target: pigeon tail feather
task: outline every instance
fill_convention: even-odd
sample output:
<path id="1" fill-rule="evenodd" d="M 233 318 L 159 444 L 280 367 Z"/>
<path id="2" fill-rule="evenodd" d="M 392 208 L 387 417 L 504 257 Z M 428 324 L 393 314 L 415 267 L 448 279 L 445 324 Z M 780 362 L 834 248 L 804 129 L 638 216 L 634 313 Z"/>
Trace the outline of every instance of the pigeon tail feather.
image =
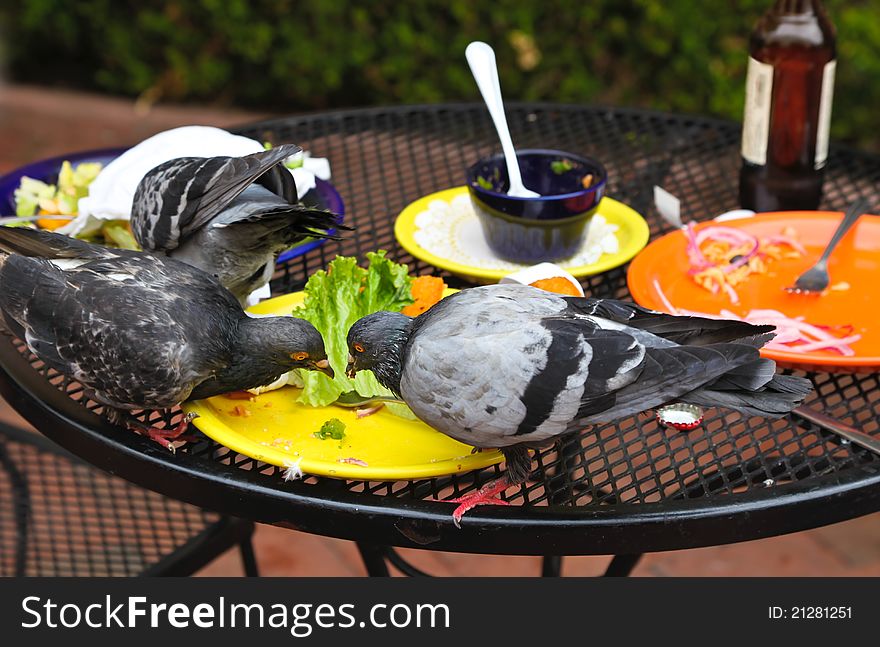
<path id="1" fill-rule="evenodd" d="M 770 340 L 762 335 L 773 332 L 775 327 L 771 325 L 758 325 L 736 320 L 692 316 L 674 315 L 650 310 L 631 303 L 609 299 L 603 299 L 568 297 L 566 301 L 570 309 L 579 313 L 597 316 L 648 332 L 657 336 L 682 345 L 701 346 L 730 342 L 737 342 L 751 345 L 757 348 Z M 753 342 L 748 340 L 754 338 Z"/>
<path id="2" fill-rule="evenodd" d="M 680 400 L 685 403 L 709 407 L 726 407 L 749 415 L 775 418 L 784 416 L 801 403 L 812 390 L 814 385 L 807 379 L 795 376 L 775 375 L 759 389 L 749 389 L 731 390 L 717 386 L 726 386 L 733 381 L 726 374 L 715 383 L 685 395 Z M 770 360 L 763 359 L 754 364 L 739 368 L 740 377 L 752 365 L 757 376 L 766 371 L 767 364 L 775 369 L 775 364 Z M 759 362 L 765 362 L 765 366 L 759 366 Z"/>
<path id="3" fill-rule="evenodd" d="M 752 415 L 779 417 L 801 402 L 812 389 L 811 381 L 799 377 L 775 375 L 775 361 L 759 357 L 758 350 L 748 343 L 723 343 L 704 346 L 676 346 L 668 348 L 651 348 L 647 350 L 641 373 L 635 381 L 616 392 L 616 400 L 611 407 L 582 419 L 585 423 L 608 422 L 677 401 L 707 407 L 725 407 Z"/>
<path id="4" fill-rule="evenodd" d="M 291 243 L 297 241 L 303 237 L 312 237 L 335 240 L 341 240 L 339 236 L 327 232 L 331 229 L 344 229 L 348 230 L 352 228 L 336 223 L 338 215 L 329 211 L 297 205 L 289 205 L 259 211 L 248 215 L 230 224 L 261 223 L 276 231 L 282 231 L 286 234 L 285 238 Z"/>

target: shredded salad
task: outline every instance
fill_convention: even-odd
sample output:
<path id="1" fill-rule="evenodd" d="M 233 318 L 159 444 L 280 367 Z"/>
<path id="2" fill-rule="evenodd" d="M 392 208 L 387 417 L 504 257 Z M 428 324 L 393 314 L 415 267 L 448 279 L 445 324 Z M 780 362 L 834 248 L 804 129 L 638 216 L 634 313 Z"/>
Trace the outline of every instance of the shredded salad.
<path id="1" fill-rule="evenodd" d="M 770 309 L 752 309 L 745 316 L 741 317 L 727 309 L 722 309 L 719 314 L 711 314 L 674 307 L 662 290 L 658 280 L 654 279 L 653 286 L 665 309 L 671 314 L 720 319 L 739 320 L 758 325 L 774 325 L 776 336 L 763 348 L 803 353 L 824 350 L 835 351 L 845 356 L 851 356 L 856 353 L 850 346 L 861 339 L 861 334 L 854 334 L 853 326 L 825 326 L 806 322 L 804 316 L 790 317 L 779 311 Z"/>
<path id="2" fill-rule="evenodd" d="M 51 184 L 23 175 L 19 186 L 14 192 L 16 215 L 26 223 L 32 222 L 39 228 L 53 231 L 70 223 L 79 213 L 78 206 L 79 200 L 89 195 L 89 186 L 103 169 L 102 164 L 95 162 L 83 162 L 73 165 L 66 159 L 62 164 L 56 184 Z M 131 232 L 128 220 L 113 219 L 105 221 L 97 232 L 88 236 L 76 236 L 87 240 L 116 247 L 135 250 L 140 249 Z"/>
<path id="3" fill-rule="evenodd" d="M 690 268 L 688 273 L 697 284 L 715 294 L 724 292 L 732 304 L 739 304 L 739 296 L 734 288 L 754 274 L 765 274 L 768 270 L 768 263 L 782 258 L 796 258 L 805 255 L 805 250 L 797 240 L 795 230 L 788 228 L 776 236 L 761 238 L 736 228 L 719 225 L 709 226 L 696 231 L 694 223 L 689 223 L 683 227 L 687 240 L 687 251 Z"/>

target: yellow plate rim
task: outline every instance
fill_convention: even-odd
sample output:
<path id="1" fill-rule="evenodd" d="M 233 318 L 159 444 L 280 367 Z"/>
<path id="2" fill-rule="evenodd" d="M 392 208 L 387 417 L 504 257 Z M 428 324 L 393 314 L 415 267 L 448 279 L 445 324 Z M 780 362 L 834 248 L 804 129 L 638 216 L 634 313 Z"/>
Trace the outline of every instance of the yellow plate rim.
<path id="1" fill-rule="evenodd" d="M 499 450 L 486 450 L 460 457 L 402 467 L 384 466 L 362 466 L 303 457 L 298 466 L 306 476 L 311 475 L 363 481 L 397 481 L 442 476 L 485 468 L 502 462 L 503 456 Z M 214 408 L 204 400 L 183 403 L 182 409 L 185 413 L 194 412 L 200 415 L 192 423 L 210 438 L 231 450 L 259 461 L 281 467 L 288 467 L 295 457 L 277 448 L 262 445 L 230 427 L 214 413 Z M 254 314 L 273 314 L 288 313 L 293 307 L 302 303 L 304 292 L 296 292 L 272 298 L 250 307 L 248 311 Z M 458 469 L 450 469 L 450 465 L 457 465 Z"/>
<path id="2" fill-rule="evenodd" d="M 395 220 L 394 231 L 395 237 L 402 247 L 414 257 L 454 274 L 468 278 L 497 281 L 516 270 L 504 269 L 489 269 L 470 266 L 436 255 L 420 246 L 414 238 L 416 216 L 427 208 L 430 202 L 436 200 L 449 201 L 458 195 L 468 190 L 464 185 L 426 195 L 412 202 L 404 208 Z M 647 245 L 650 234 L 649 227 L 643 216 L 627 205 L 606 196 L 600 202 L 599 211 L 610 223 L 625 227 L 632 231 L 632 235 L 615 254 L 603 254 L 595 264 L 562 267 L 577 279 L 601 273 L 625 264 Z"/>

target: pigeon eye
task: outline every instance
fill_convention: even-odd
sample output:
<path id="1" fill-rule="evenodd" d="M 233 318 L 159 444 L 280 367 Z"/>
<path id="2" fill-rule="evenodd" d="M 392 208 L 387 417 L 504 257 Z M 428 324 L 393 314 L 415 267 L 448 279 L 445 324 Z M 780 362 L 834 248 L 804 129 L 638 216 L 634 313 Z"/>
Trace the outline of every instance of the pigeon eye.
<path id="1" fill-rule="evenodd" d="M 364 352 L 364 348 L 361 344 L 357 343 L 353 344 L 354 351 L 361 353 Z"/>
<path id="2" fill-rule="evenodd" d="M 296 352 L 291 355 L 292 358 L 297 361 L 301 361 L 307 359 L 308 357 L 308 353 L 304 352 Z"/>

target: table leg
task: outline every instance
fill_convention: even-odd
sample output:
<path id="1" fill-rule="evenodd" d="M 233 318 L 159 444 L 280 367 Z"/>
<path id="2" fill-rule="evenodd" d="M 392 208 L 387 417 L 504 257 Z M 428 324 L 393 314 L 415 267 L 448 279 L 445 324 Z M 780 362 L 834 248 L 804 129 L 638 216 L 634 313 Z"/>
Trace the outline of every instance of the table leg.
<path id="1" fill-rule="evenodd" d="M 642 557 L 642 554 L 631 554 L 627 555 L 615 555 L 604 573 L 603 577 L 625 577 L 629 575 Z"/>
<path id="2" fill-rule="evenodd" d="M 259 573 L 254 551 L 251 536 L 248 537 L 248 538 L 242 541 L 239 545 L 244 571 L 246 577 L 259 577 Z"/>
<path id="3" fill-rule="evenodd" d="M 13 576 L 24 577 L 26 569 L 26 561 L 28 540 L 29 520 L 31 507 L 28 483 L 8 454 L 5 443 L 0 443 L 0 464 L 8 473 L 12 488 L 12 503 L 16 526 L 16 544 Z"/>
<path id="4" fill-rule="evenodd" d="M 561 574 L 562 556 L 544 556 L 542 562 L 542 568 L 541 577 L 559 577 Z"/>
<path id="5" fill-rule="evenodd" d="M 389 563 L 406 576 L 413 577 L 432 577 L 431 575 L 419 569 L 411 564 L 406 560 L 392 547 L 385 548 L 385 557 Z"/>
<path id="6" fill-rule="evenodd" d="M 356 544 L 359 550 L 367 572 L 370 577 L 389 577 L 390 573 L 385 558 L 385 548 L 358 542 Z"/>

